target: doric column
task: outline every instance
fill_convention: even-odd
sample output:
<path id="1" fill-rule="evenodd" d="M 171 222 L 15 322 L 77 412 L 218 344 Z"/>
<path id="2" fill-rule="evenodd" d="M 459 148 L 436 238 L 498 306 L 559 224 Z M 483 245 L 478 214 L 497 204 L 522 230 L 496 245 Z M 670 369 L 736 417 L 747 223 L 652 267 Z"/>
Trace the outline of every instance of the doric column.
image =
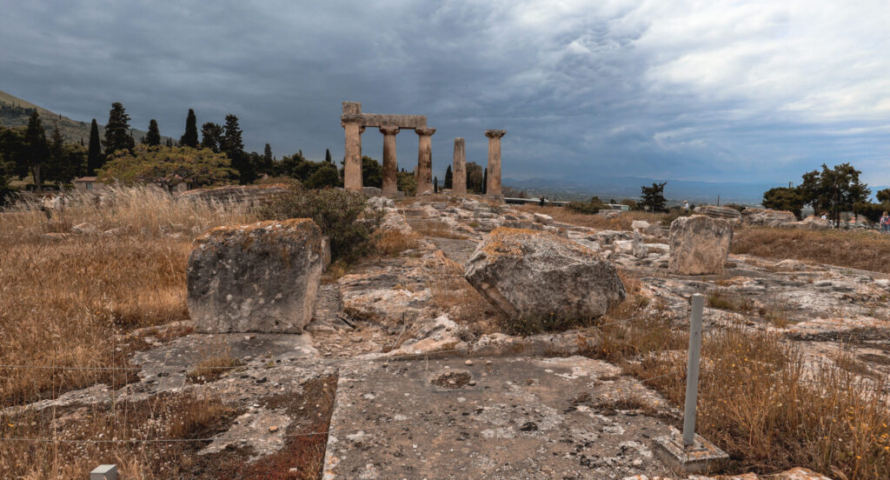
<path id="1" fill-rule="evenodd" d="M 428 191 L 433 192 L 432 177 L 431 137 L 437 129 L 425 127 L 415 128 L 415 132 L 419 137 L 418 164 L 416 172 L 417 194 L 420 195 Z"/>
<path id="2" fill-rule="evenodd" d="M 465 142 L 463 138 L 457 137 L 454 141 L 453 171 L 452 184 L 452 194 L 457 195 L 466 195 L 466 167 L 465 146 Z"/>
<path id="3" fill-rule="evenodd" d="M 396 146 L 396 136 L 400 131 L 400 127 L 388 126 L 379 127 L 380 132 L 384 135 L 383 154 L 383 181 L 382 192 L 384 196 L 391 197 L 395 197 L 397 193 L 398 189 L 397 170 L 398 172 Z"/>
<path id="4" fill-rule="evenodd" d="M 486 192 L 489 195 L 501 195 L 501 154 L 500 139 L 506 134 L 506 130 L 488 130 L 484 133 L 489 139 L 488 162 L 488 182 Z"/>
<path id="5" fill-rule="evenodd" d="M 345 121 L 340 123 L 345 130 L 345 154 L 344 177 L 344 186 L 346 190 L 357 191 L 361 191 L 363 187 L 361 165 L 361 135 L 364 131 L 364 127 L 357 121 Z"/>

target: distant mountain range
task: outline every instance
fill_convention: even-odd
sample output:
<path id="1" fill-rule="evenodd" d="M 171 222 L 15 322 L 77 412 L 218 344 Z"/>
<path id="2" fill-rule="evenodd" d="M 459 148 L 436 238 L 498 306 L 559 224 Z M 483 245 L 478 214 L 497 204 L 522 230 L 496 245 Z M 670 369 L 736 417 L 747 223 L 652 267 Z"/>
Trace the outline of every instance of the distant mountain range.
<path id="1" fill-rule="evenodd" d="M 597 196 L 604 201 L 626 199 L 624 198 L 638 199 L 641 194 L 641 186 L 649 186 L 666 180 L 665 197 L 672 203 L 681 203 L 685 200 L 693 204 L 735 203 L 749 205 L 759 204 L 762 200 L 764 192 L 771 188 L 785 185 L 766 183 L 714 183 L 694 181 L 657 179 L 641 177 L 600 177 L 587 182 L 558 179 L 538 179 L 516 180 L 505 178 L 503 182 L 505 186 L 524 191 L 531 196 L 537 197 L 542 194 L 552 199 L 579 200 Z"/>
<path id="2" fill-rule="evenodd" d="M 91 120 L 81 121 L 71 119 L 0 90 L 0 126 L 9 127 L 17 127 L 27 125 L 31 113 L 36 109 L 47 132 L 48 138 L 57 126 L 61 129 L 62 135 L 67 143 L 79 143 L 83 141 L 84 145 L 88 145 L 91 125 Z M 138 143 L 147 132 L 138 129 L 130 129 L 134 138 Z M 104 140 L 104 124 L 99 123 L 99 130 L 100 139 Z M 162 142 L 166 141 L 167 137 L 162 137 Z"/>

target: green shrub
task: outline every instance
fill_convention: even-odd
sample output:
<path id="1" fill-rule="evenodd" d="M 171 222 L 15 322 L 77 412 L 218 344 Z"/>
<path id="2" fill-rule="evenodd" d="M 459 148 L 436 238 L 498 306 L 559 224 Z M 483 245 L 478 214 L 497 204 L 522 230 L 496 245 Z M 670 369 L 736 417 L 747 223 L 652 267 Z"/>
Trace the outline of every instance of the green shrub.
<path id="1" fill-rule="evenodd" d="M 586 202 L 574 201 L 567 204 L 565 207 L 577 213 L 588 214 L 597 214 L 604 206 L 603 202 L 598 197 L 594 196 L 590 201 Z"/>
<path id="2" fill-rule="evenodd" d="M 379 225 L 382 219 L 382 213 L 376 213 L 370 218 L 365 214 L 366 200 L 362 193 L 330 188 L 315 190 L 304 188 L 296 182 L 290 185 L 290 191 L 261 209 L 260 216 L 265 220 L 282 220 L 296 218 L 311 218 L 320 228 L 323 234 L 330 239 L 332 260 L 342 259 L 351 260 L 370 253 L 373 249 L 372 233 Z"/>

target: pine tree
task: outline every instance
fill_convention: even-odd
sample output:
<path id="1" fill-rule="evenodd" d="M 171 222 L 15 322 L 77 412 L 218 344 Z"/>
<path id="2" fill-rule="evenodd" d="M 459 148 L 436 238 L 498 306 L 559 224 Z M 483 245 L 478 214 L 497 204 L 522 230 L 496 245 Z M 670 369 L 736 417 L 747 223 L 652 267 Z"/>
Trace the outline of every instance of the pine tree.
<path id="1" fill-rule="evenodd" d="M 165 145 L 168 147 L 173 147 L 173 140 L 171 138 L 167 138 Z"/>
<path id="2" fill-rule="evenodd" d="M 193 109 L 189 109 L 187 117 L 185 131 L 180 140 L 180 145 L 194 148 L 198 148 L 198 136 L 196 116 Z"/>
<path id="3" fill-rule="evenodd" d="M 202 138 L 201 147 L 211 149 L 214 153 L 219 153 L 223 135 L 223 127 L 213 122 L 208 122 L 202 125 Z"/>
<path id="4" fill-rule="evenodd" d="M 327 163 L 332 163 L 332 157 L 329 149 L 326 149 L 326 153 L 325 160 Z"/>
<path id="5" fill-rule="evenodd" d="M 143 139 L 142 143 L 151 146 L 160 146 L 161 141 L 161 137 L 159 131 L 158 125 L 156 120 L 152 119 L 151 118 L 146 136 Z"/>
<path id="6" fill-rule="evenodd" d="M 482 190 L 481 192 L 483 195 L 487 193 L 488 173 L 487 168 L 485 168 L 483 172 L 483 177 Z"/>
<path id="7" fill-rule="evenodd" d="M 108 156 L 119 150 L 127 150 L 131 153 L 136 141 L 131 137 L 129 121 L 131 119 L 120 102 L 114 102 L 110 111 L 108 123 L 105 128 L 105 151 Z"/>
<path id="8" fill-rule="evenodd" d="M 444 188 L 447 189 L 452 189 L 453 187 L 453 174 L 452 169 L 450 165 L 448 165 L 446 171 L 444 183 Z"/>
<path id="9" fill-rule="evenodd" d="M 41 169 L 46 161 L 48 156 L 48 147 L 45 130 L 40 119 L 38 111 L 34 110 L 30 116 L 25 135 L 25 159 L 28 170 L 32 176 L 34 183 L 38 189 L 42 189 L 42 184 Z"/>
<path id="10" fill-rule="evenodd" d="M 91 126 L 90 137 L 87 161 L 87 176 L 96 176 L 96 170 L 102 167 L 104 160 L 102 153 L 97 122 L 93 118 Z"/>
<path id="11" fill-rule="evenodd" d="M 231 159 L 232 167 L 239 172 L 239 180 L 242 185 L 253 183 L 257 176 L 255 167 L 250 160 L 249 156 L 245 154 L 242 138 L 242 133 L 237 116 L 230 114 L 225 117 L 226 123 L 224 127 L 224 133 L 220 145 L 220 151 L 224 153 Z"/>

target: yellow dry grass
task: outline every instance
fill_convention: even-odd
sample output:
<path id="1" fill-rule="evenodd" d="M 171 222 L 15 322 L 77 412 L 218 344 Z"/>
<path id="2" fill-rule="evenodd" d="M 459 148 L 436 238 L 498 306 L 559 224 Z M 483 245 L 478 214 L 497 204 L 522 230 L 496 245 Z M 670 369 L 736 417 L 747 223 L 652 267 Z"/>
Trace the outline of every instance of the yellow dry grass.
<path id="1" fill-rule="evenodd" d="M 138 339 L 125 335 L 132 329 L 187 319 L 185 271 L 193 237 L 209 228 L 221 225 L 254 221 L 253 214 L 235 207 L 195 202 L 178 202 L 164 193 L 150 188 L 129 188 L 110 191 L 111 202 L 99 206 L 92 196 L 73 196 L 68 207 L 50 221 L 34 204 L 19 205 L 0 215 L 0 356 L 0 365 L 27 366 L 23 368 L 0 367 L 0 406 L 27 402 L 38 398 L 55 397 L 61 392 L 99 382 L 125 382 L 126 374 L 107 369 L 125 366 L 127 354 L 140 345 Z M 47 239 L 45 234 L 85 222 L 97 226 L 100 231 L 120 229 L 109 235 L 71 235 L 64 238 Z M 75 367 L 88 370 L 67 370 L 63 367 Z"/>
<path id="2" fill-rule="evenodd" d="M 555 221 L 601 230 L 621 230 L 630 231 L 632 222 L 636 220 L 644 220 L 653 225 L 661 225 L 664 220 L 671 220 L 677 217 L 662 213 L 650 213 L 634 211 L 624 212 L 608 220 L 604 215 L 579 213 L 564 207 L 542 207 L 534 205 L 524 205 L 517 209 L 530 213 L 541 213 L 553 217 Z"/>
<path id="3" fill-rule="evenodd" d="M 772 228 L 747 228 L 734 231 L 732 254 L 747 254 L 767 258 L 809 261 L 843 267 L 890 273 L 890 236 L 881 235 L 876 232 L 835 230 L 819 231 Z"/>

